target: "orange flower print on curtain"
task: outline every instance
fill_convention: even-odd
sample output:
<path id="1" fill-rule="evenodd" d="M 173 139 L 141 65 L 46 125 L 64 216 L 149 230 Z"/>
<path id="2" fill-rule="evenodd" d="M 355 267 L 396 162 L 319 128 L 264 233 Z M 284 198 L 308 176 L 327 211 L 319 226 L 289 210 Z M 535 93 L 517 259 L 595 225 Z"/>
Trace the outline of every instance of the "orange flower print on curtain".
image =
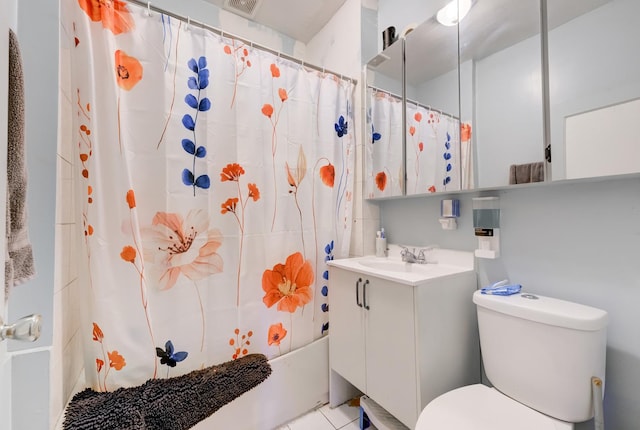
<path id="1" fill-rule="evenodd" d="M 115 50 L 115 73 L 117 85 L 124 90 L 129 91 L 139 83 L 143 76 L 143 69 L 141 63 L 134 57 L 127 55 L 123 50 Z M 118 135 L 118 140 L 121 154 L 122 153 L 121 112 L 121 101 L 120 94 L 118 94 L 117 103 Z"/>
<path id="2" fill-rule="evenodd" d="M 270 325 L 268 332 L 268 345 L 270 346 L 274 345 L 278 347 L 279 355 L 283 354 L 280 349 L 280 343 L 283 341 L 287 334 L 287 330 L 284 328 L 282 323 Z"/>
<path id="3" fill-rule="evenodd" d="M 300 230 L 303 254 L 305 251 L 304 230 L 302 209 L 299 203 L 298 194 L 299 187 L 306 175 L 307 167 L 306 158 L 302 146 L 300 146 L 298 154 L 297 165 L 295 169 L 291 168 L 287 162 L 285 166 L 287 174 L 287 179 L 288 183 L 291 188 L 289 194 L 293 195 L 296 207 L 298 210 L 300 222 Z"/>
<path id="4" fill-rule="evenodd" d="M 232 359 L 235 360 L 239 358 L 248 354 L 249 352 L 248 348 L 251 344 L 250 338 L 253 336 L 253 331 L 249 330 L 246 334 L 243 334 L 240 338 L 240 330 L 237 328 L 234 330 L 235 338 L 229 338 L 229 345 L 232 347 L 233 351 Z"/>
<path id="5" fill-rule="evenodd" d="M 89 245 L 89 241 L 94 233 L 94 228 L 91 220 L 90 209 L 94 201 L 91 168 L 93 152 L 91 104 L 83 102 L 81 98 L 80 89 L 77 88 L 76 113 L 81 125 L 77 128 L 78 138 L 78 142 L 79 158 L 81 162 L 81 168 L 80 172 L 82 177 L 81 181 L 85 187 L 86 192 L 82 207 L 82 220 L 84 233 L 85 247 L 88 260 L 91 261 L 91 254 Z M 89 285 L 92 289 L 92 278 L 89 273 Z"/>
<path id="6" fill-rule="evenodd" d="M 467 123 L 462 123 L 460 126 L 460 138 L 461 142 L 466 142 L 470 140 L 471 138 L 471 124 Z"/>
<path id="7" fill-rule="evenodd" d="M 190 210 L 185 219 L 179 214 L 162 212 L 157 212 L 152 221 L 152 229 L 147 232 L 149 241 L 156 245 L 152 251 L 154 262 L 160 262 L 163 267 L 161 275 L 157 281 L 160 290 L 165 290 L 173 287 L 181 274 L 193 281 L 201 280 L 211 275 L 222 272 L 223 268 L 223 262 L 221 256 L 216 252 L 222 242 L 222 236 L 218 229 L 208 230 L 209 222 L 205 211 L 199 210 Z M 199 240 L 204 240 L 203 244 L 198 248 L 192 245 Z"/>
<path id="8" fill-rule="evenodd" d="M 285 264 L 276 264 L 272 270 L 265 270 L 262 279 L 262 287 L 265 293 L 263 299 L 263 303 L 270 308 L 277 303 L 277 311 L 289 312 L 290 320 L 289 351 L 293 350 L 293 315 L 298 307 L 303 307 L 313 299 L 313 293 L 311 285 L 314 281 L 313 267 L 310 261 L 306 260 L 299 251 L 287 257 Z"/>
<path id="9" fill-rule="evenodd" d="M 230 55 L 233 59 L 235 71 L 234 86 L 233 94 L 230 108 L 232 108 L 235 102 L 239 77 L 252 65 L 251 61 L 249 59 L 249 52 L 245 44 L 234 39 L 233 38 L 231 45 L 225 45 L 223 49 L 226 55 Z"/>
<path id="10" fill-rule="evenodd" d="M 101 345 L 102 358 L 95 358 L 96 370 L 98 374 L 98 387 L 100 391 L 107 391 L 107 378 L 111 367 L 117 371 L 121 370 L 126 366 L 126 362 L 124 358 L 117 350 L 109 351 L 106 349 L 104 341 L 104 334 L 103 332 L 97 323 L 93 322 L 92 339 Z M 101 381 L 100 376 L 107 360 L 109 364 L 104 373 L 102 380 Z"/>
<path id="11" fill-rule="evenodd" d="M 156 275 L 154 281 L 161 290 L 167 290 L 174 286 L 181 275 L 192 281 L 198 298 L 202 323 L 201 352 L 204 348 L 205 330 L 205 318 L 204 309 L 197 282 L 210 276 L 223 271 L 223 261 L 221 256 L 216 252 L 222 243 L 222 233 L 216 229 L 209 229 L 209 222 L 206 211 L 200 210 L 190 210 L 185 219 L 178 213 L 157 212 L 152 221 L 152 227 L 145 230 L 144 235 L 150 247 L 145 253 L 145 259 L 154 265 Z"/>
<path id="12" fill-rule="evenodd" d="M 314 280 L 314 275 L 311 262 L 305 260 L 299 251 L 287 257 L 285 264 L 276 264 L 272 270 L 265 270 L 262 279 L 262 287 L 265 293 L 263 300 L 264 304 L 269 308 L 276 304 L 278 310 L 293 313 L 298 307 L 302 307 L 311 301 L 312 297 L 312 291 L 310 287 Z"/>
<path id="13" fill-rule="evenodd" d="M 135 23 L 131 15 L 125 2 L 118 0 L 78 0 L 80 7 L 89 17 L 94 22 L 102 22 L 103 28 L 110 30 L 115 35 L 128 32 L 135 28 Z"/>
<path id="14" fill-rule="evenodd" d="M 255 203 L 260 197 L 260 192 L 256 184 L 248 183 L 248 189 L 246 199 L 243 195 L 240 183 L 240 177 L 246 173 L 240 164 L 236 163 L 231 163 L 224 167 L 220 175 L 220 182 L 235 182 L 237 186 L 237 197 L 228 198 L 225 202 L 221 204 L 221 214 L 232 213 L 235 217 L 241 233 L 240 240 L 238 265 L 237 276 L 237 283 L 236 306 L 240 306 L 240 278 L 242 262 L 245 226 L 245 212 L 247 203 L 252 199 Z"/>
<path id="15" fill-rule="evenodd" d="M 262 114 L 268 118 L 271 124 L 272 128 L 271 150 L 272 156 L 272 164 L 274 188 L 274 206 L 271 229 L 273 231 L 277 214 L 277 191 L 276 172 L 275 157 L 277 150 L 277 128 L 281 113 L 285 103 L 288 99 L 288 91 L 284 88 L 280 87 L 277 92 L 281 103 L 277 112 L 274 116 L 276 101 L 275 95 L 272 89 L 272 94 L 273 102 L 264 104 L 261 109 Z M 274 81 L 282 75 L 279 68 L 274 62 L 270 66 L 270 71 Z"/>
<path id="16" fill-rule="evenodd" d="M 380 172 L 376 174 L 375 178 L 375 182 L 378 188 L 382 191 L 384 191 L 385 187 L 386 187 L 387 177 L 385 172 Z"/>
<path id="17" fill-rule="evenodd" d="M 117 83 L 120 88 L 129 91 L 143 78 L 143 68 L 139 60 L 134 57 L 127 55 L 123 50 L 116 50 L 115 55 L 115 67 Z"/>
<path id="18" fill-rule="evenodd" d="M 151 343 L 154 347 L 156 345 L 152 328 L 148 307 L 146 280 L 144 262 L 142 259 L 136 261 L 138 254 L 142 254 L 138 239 L 134 233 L 133 238 L 132 237 L 134 246 L 127 245 L 123 247 L 120 256 L 123 261 L 130 263 L 136 271 L 139 277 L 139 281 L 140 295 L 150 337 Z M 129 189 L 126 194 L 125 199 L 129 208 L 129 227 L 131 231 L 135 231 L 134 212 L 136 208 L 135 193 L 133 189 Z M 155 379 L 157 376 L 158 365 L 154 354 L 153 358 L 154 366 L 153 378 Z"/>
<path id="19" fill-rule="evenodd" d="M 320 168 L 320 172 L 319 174 L 322 181 L 325 185 L 331 188 L 334 186 L 335 178 L 335 170 L 334 166 L 330 163 L 327 165 Z"/>
<path id="20" fill-rule="evenodd" d="M 414 114 L 414 119 L 416 124 L 410 126 L 409 131 L 414 149 L 415 155 L 415 163 L 414 167 L 415 175 L 415 187 L 414 192 L 417 193 L 418 191 L 418 185 L 420 174 L 420 156 L 424 149 L 424 143 L 420 139 L 420 133 L 416 134 L 416 126 L 419 126 L 422 119 L 422 115 L 419 111 Z"/>
<path id="21" fill-rule="evenodd" d="M 280 342 L 285 338 L 287 334 L 287 330 L 284 328 L 282 322 L 277 324 L 271 325 L 268 331 L 268 344 L 269 346 L 273 345 L 280 346 Z"/>

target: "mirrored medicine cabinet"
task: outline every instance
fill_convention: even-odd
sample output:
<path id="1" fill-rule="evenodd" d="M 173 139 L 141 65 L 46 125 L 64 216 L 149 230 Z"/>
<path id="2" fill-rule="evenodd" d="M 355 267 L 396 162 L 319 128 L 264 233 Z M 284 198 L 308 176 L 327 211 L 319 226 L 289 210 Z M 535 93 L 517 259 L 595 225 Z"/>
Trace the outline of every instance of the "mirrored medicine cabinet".
<path id="1" fill-rule="evenodd" d="M 640 136 L 634 126 L 640 118 L 640 25 L 640 2 L 632 0 L 474 0 L 469 12 L 457 25 L 447 26 L 440 24 L 434 15 L 374 57 L 365 65 L 366 97 L 366 135 L 364 145 L 366 197 L 370 199 L 500 187 L 521 183 L 640 173 Z"/>

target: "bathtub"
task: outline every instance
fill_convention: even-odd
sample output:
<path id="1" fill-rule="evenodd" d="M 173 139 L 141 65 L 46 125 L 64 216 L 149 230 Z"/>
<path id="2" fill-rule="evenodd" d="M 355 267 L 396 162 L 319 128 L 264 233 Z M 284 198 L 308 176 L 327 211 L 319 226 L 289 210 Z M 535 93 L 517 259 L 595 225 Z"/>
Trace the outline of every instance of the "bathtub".
<path id="1" fill-rule="evenodd" d="M 272 373 L 267 380 L 220 409 L 207 419 L 194 426 L 193 430 L 272 430 L 311 410 L 328 402 L 329 390 L 328 335 L 306 346 L 271 360 Z"/>

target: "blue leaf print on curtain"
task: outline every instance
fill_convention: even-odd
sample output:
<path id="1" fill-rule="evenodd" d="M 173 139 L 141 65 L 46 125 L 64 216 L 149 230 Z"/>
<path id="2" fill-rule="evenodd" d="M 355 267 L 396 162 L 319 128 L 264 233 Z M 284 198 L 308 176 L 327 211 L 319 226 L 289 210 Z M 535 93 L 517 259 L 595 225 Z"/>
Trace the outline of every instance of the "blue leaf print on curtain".
<path id="1" fill-rule="evenodd" d="M 375 144 L 376 141 L 381 139 L 381 137 L 382 137 L 380 133 L 376 132 L 375 131 L 374 125 L 372 123 L 372 144 Z"/>
<path id="2" fill-rule="evenodd" d="M 189 93 L 185 96 L 185 103 L 191 108 L 195 110 L 195 114 L 185 114 L 182 119 L 182 123 L 185 128 L 192 132 L 192 138 L 186 138 L 182 140 L 182 146 L 185 151 L 192 156 L 192 169 L 185 168 L 182 173 L 182 181 L 185 185 L 193 187 L 194 197 L 196 193 L 196 188 L 207 189 L 210 187 L 210 178 L 206 173 L 196 177 L 196 159 L 205 157 L 207 153 L 205 146 L 197 146 L 196 127 L 199 113 L 208 111 L 211 107 L 211 102 L 209 98 L 205 97 L 201 97 L 201 91 L 207 88 L 210 74 L 207 68 L 207 59 L 202 55 L 197 61 L 193 58 L 188 61 L 188 68 L 197 75 L 189 77 L 187 83 L 188 88 L 192 90 L 197 90 L 197 95 Z"/>
<path id="3" fill-rule="evenodd" d="M 347 134 L 348 126 L 348 122 L 344 120 L 346 119 L 341 115 L 339 118 L 338 123 L 335 123 L 335 130 L 337 134 L 338 137 L 342 137 Z"/>
<path id="4" fill-rule="evenodd" d="M 452 169 L 452 165 L 449 160 L 453 157 L 449 151 L 451 147 L 451 137 L 448 131 L 446 134 L 445 149 L 447 150 L 443 153 L 443 158 L 447 161 L 445 169 L 446 171 L 445 176 L 443 180 L 443 186 L 447 186 L 451 180 L 449 173 Z"/>

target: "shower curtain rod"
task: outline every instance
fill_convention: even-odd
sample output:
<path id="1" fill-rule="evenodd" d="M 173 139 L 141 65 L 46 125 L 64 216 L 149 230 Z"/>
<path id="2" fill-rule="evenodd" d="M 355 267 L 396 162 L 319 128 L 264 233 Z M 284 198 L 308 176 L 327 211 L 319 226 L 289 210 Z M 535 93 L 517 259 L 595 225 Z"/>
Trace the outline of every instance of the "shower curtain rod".
<path id="1" fill-rule="evenodd" d="M 442 115 L 447 116 L 453 119 L 460 120 L 459 118 L 453 115 L 436 108 L 419 103 L 410 99 L 407 99 L 407 102 L 426 109 L 440 113 Z M 370 85 L 368 87 L 377 92 L 383 93 L 387 95 L 401 100 L 402 97 L 383 89 Z"/>
<path id="2" fill-rule="evenodd" d="M 152 5 L 152 2 L 147 2 L 139 0 L 125 0 L 126 2 L 135 4 L 139 6 L 147 8 L 148 12 L 154 11 L 174 18 L 185 22 L 189 25 L 194 25 L 211 31 L 223 37 L 228 37 L 242 42 L 254 48 L 269 52 L 277 56 L 299 64 L 304 67 L 319 71 L 323 73 L 328 73 L 340 77 L 341 80 L 345 80 L 351 82 L 356 85 L 358 80 L 312 64 L 307 63 L 300 59 L 280 52 L 225 31 L 196 20 L 190 19 L 192 17 L 180 15 L 170 11 Z"/>

